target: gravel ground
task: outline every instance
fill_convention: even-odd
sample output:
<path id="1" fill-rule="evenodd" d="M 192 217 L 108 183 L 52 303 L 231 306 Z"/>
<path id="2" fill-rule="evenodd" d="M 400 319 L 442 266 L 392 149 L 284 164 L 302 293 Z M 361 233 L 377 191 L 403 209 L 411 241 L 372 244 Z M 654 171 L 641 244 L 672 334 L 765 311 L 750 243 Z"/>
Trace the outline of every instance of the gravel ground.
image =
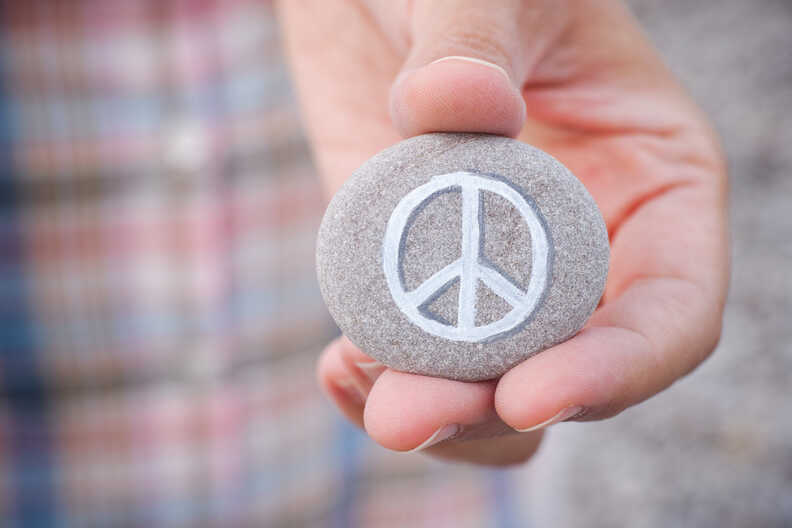
<path id="1" fill-rule="evenodd" d="M 531 496 L 523 505 L 530 508 L 538 526 L 723 527 L 792 527 L 792 410 L 787 406 L 792 400 L 792 159 L 792 0 L 664 0 L 633 0 L 629 2 L 669 64 L 714 121 L 721 134 L 730 164 L 733 271 L 732 284 L 721 343 L 714 355 L 695 372 L 660 395 L 614 419 L 596 424 L 563 424 L 552 431 L 550 440 L 528 471 L 519 471 Z"/>

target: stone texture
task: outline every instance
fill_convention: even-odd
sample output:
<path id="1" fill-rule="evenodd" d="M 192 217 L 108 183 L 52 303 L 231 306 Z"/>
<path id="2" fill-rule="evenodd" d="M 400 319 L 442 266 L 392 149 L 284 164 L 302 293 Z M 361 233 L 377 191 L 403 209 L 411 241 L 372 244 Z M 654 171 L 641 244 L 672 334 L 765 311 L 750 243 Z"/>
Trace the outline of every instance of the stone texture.
<path id="1" fill-rule="evenodd" d="M 602 295 L 608 268 L 609 250 L 607 233 L 601 214 L 582 184 L 554 158 L 524 143 L 496 136 L 461 134 L 430 134 L 406 140 L 374 156 L 356 171 L 331 201 L 320 228 L 317 246 L 317 268 L 320 287 L 330 312 L 343 332 L 367 354 L 398 370 L 469 381 L 495 378 L 526 358 L 576 334 L 590 316 Z M 421 285 L 450 265 L 454 270 L 432 288 L 421 289 Z M 464 175 L 452 177 L 441 176 L 462 171 Z M 388 254 L 396 264 L 388 268 Z M 388 281 L 388 269 L 397 270 Z"/>

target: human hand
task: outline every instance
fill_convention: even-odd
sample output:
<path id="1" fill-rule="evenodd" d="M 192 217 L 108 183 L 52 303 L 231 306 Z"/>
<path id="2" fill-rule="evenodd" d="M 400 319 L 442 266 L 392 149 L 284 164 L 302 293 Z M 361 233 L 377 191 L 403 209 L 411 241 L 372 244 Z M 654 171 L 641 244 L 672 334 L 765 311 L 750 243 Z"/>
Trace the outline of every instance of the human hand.
<path id="1" fill-rule="evenodd" d="M 666 388 L 705 359 L 718 342 L 729 274 L 725 168 L 717 141 L 703 116 L 674 80 L 623 5 L 615 0 L 533 0 L 487 3 L 470 0 L 284 0 L 279 9 L 307 127 L 328 191 L 333 194 L 354 169 L 376 152 L 404 138 L 432 131 L 485 132 L 516 137 L 555 156 L 580 178 L 599 205 L 607 224 L 611 246 L 611 266 L 602 303 L 580 334 L 521 363 L 497 380 L 469 383 L 398 372 L 374 362 L 343 337 L 328 346 L 319 363 L 319 382 L 345 415 L 384 447 L 402 451 L 419 447 L 436 456 L 485 464 L 510 464 L 528 459 L 539 445 L 542 427 L 563 419 L 594 420 L 610 417 Z M 530 428 L 532 433 L 504 434 Z"/>

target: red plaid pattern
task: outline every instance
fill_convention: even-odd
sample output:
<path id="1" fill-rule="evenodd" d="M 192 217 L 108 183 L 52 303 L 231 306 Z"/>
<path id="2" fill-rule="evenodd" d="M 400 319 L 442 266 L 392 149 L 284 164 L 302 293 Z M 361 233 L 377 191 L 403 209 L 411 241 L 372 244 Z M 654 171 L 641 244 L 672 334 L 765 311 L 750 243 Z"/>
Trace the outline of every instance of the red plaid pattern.
<path id="1" fill-rule="evenodd" d="M 6 526 L 487 526 L 514 522 L 505 473 L 450 466 L 418 456 L 389 453 L 343 422 L 318 393 L 313 372 L 317 352 L 334 333 L 314 281 L 313 239 L 324 207 L 295 110 L 270 5 L 259 2 L 82 0 L 77 2 L 4 2 L 0 11 L 0 114 L 5 124 L 0 133 L 2 239 L 0 309 L 0 514 Z"/>

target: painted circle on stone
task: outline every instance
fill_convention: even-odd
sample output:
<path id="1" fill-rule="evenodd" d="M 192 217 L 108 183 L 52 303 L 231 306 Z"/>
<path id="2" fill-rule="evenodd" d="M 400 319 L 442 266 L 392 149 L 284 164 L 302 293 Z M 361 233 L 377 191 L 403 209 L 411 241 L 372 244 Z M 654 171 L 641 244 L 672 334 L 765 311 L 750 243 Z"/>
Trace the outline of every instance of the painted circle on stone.
<path id="1" fill-rule="evenodd" d="M 576 335 L 596 309 L 607 279 L 609 255 L 608 233 L 600 211 L 583 184 L 558 160 L 534 147 L 512 139 L 488 135 L 433 133 L 407 139 L 378 153 L 355 170 L 330 201 L 317 235 L 316 268 L 321 294 L 339 330 L 368 356 L 398 371 L 465 381 L 493 380 L 534 355 Z M 463 229 L 463 208 L 468 219 Z M 463 257 L 463 233 L 467 235 Z M 460 311 L 460 292 L 465 300 Z"/>
<path id="2" fill-rule="evenodd" d="M 549 281 L 553 247 L 544 219 L 530 198 L 514 185 L 492 176 L 466 171 L 459 171 L 433 177 L 429 182 L 414 189 L 401 199 L 394 209 L 388 221 L 382 245 L 383 271 L 393 301 L 409 321 L 428 333 L 451 341 L 474 342 L 491 342 L 506 337 L 519 330 L 531 317 L 544 297 Z M 404 247 L 409 229 L 418 215 L 429 202 L 446 192 L 460 192 L 462 197 L 462 232 L 461 257 L 435 273 L 417 287 L 407 291 L 403 274 Z M 481 205 L 481 191 L 494 193 L 507 200 L 517 211 L 528 227 L 531 243 L 531 270 L 527 287 L 524 291 L 485 258 L 483 251 L 484 218 Z M 475 326 L 477 294 L 479 281 L 511 306 L 511 310 L 500 319 L 481 326 Z M 460 280 L 456 325 L 446 323 L 433 316 L 425 307 L 444 293 L 456 280 Z"/>

